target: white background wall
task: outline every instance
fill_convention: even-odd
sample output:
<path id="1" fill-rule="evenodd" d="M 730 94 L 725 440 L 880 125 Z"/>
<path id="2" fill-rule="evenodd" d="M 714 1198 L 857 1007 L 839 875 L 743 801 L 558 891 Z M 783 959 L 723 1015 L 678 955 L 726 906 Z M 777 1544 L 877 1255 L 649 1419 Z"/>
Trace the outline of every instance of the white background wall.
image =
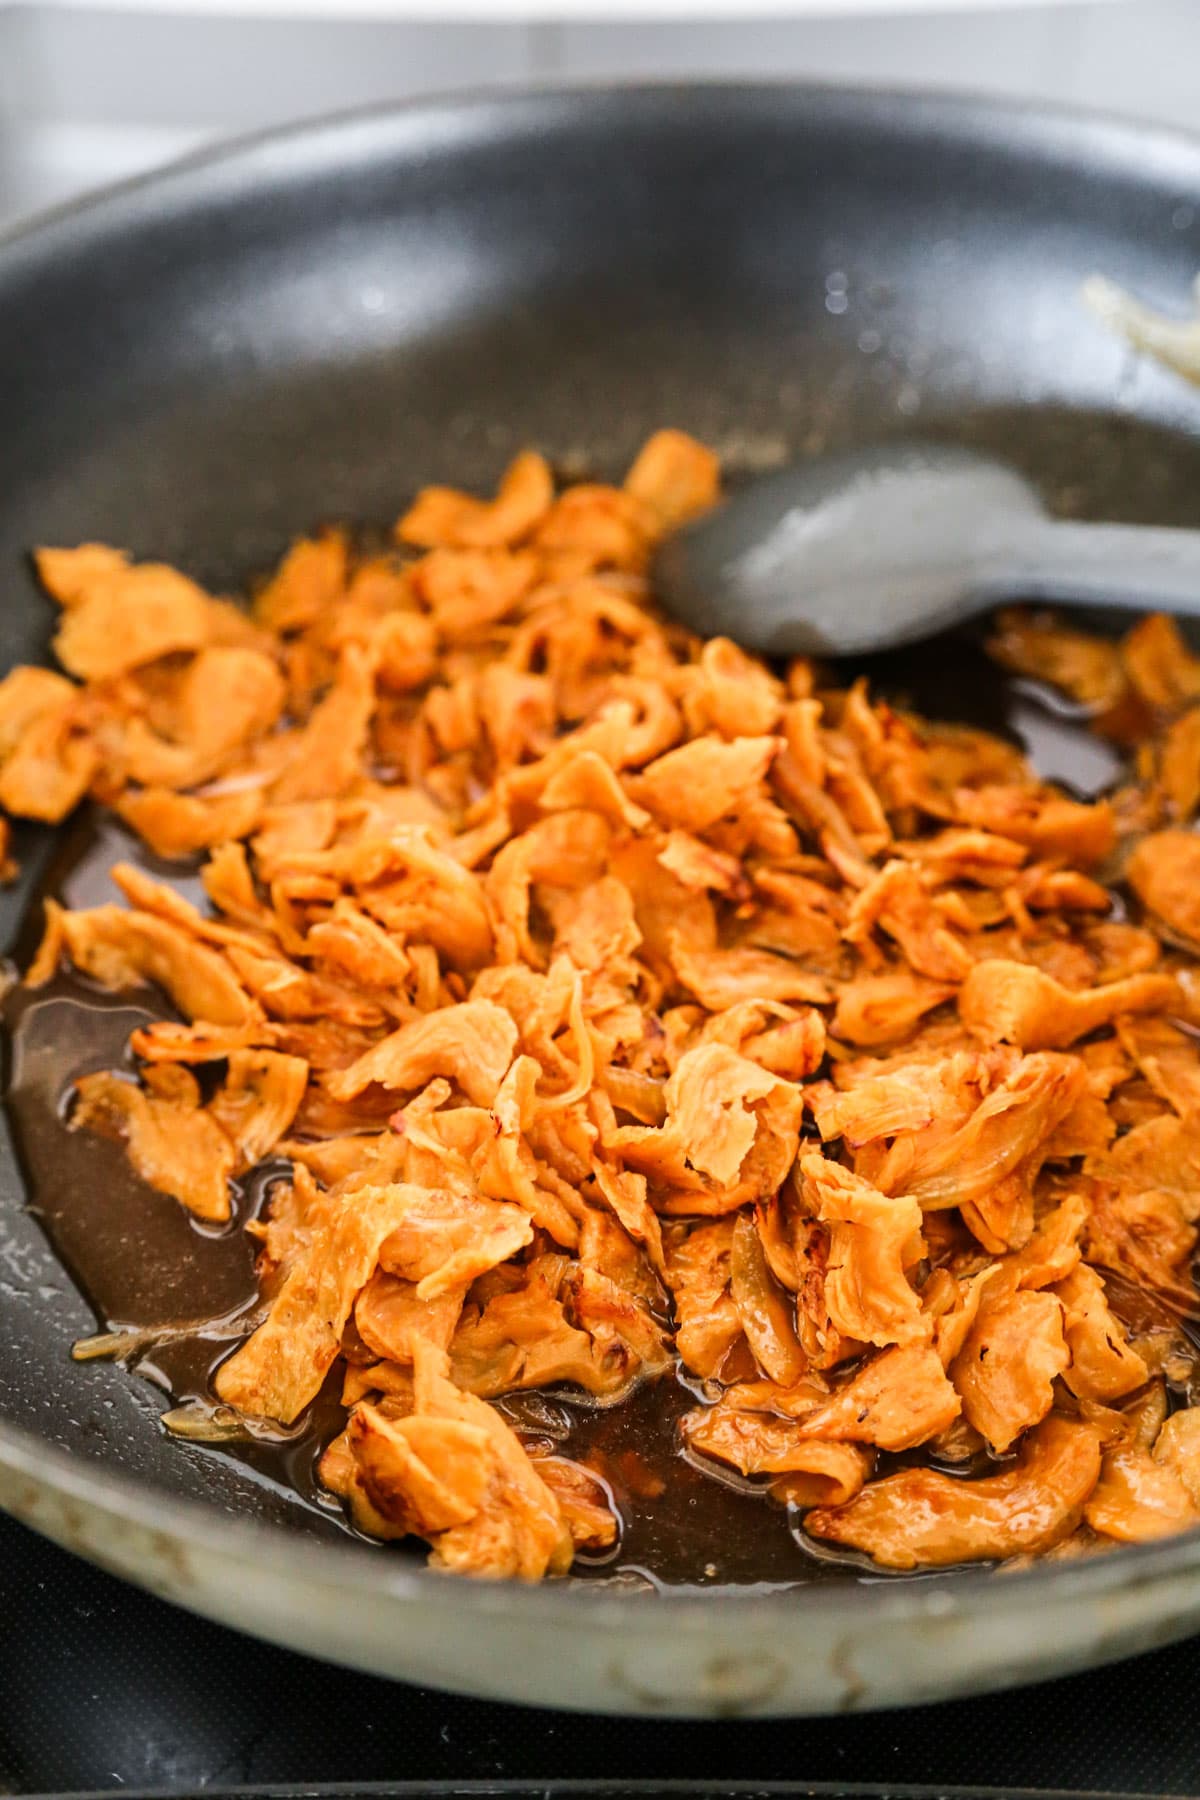
<path id="1" fill-rule="evenodd" d="M 787 0 L 758 0 L 767 17 L 724 0 L 726 18 L 602 19 L 605 0 L 583 0 L 593 20 L 475 18 L 379 16 L 405 0 L 157 0 L 102 4 L 7 5 L 0 0 L 0 218 L 11 217 L 166 158 L 209 138 L 323 110 L 457 87 L 531 80 L 759 75 L 969 88 L 1098 106 L 1200 129 L 1200 0 L 1088 0 L 1079 4 L 937 4 L 879 0 L 863 15 L 853 0 L 808 0 L 805 17 L 778 17 Z M 458 0 L 462 10 L 495 8 L 505 0 Z M 659 12 L 687 7 L 689 0 L 658 0 Z M 609 0 L 615 9 L 637 12 L 639 0 Z M 438 12 L 438 0 L 410 0 L 411 5 Z M 555 0 L 529 0 L 545 15 Z M 713 0 L 693 0 L 698 11 L 713 11 Z"/>

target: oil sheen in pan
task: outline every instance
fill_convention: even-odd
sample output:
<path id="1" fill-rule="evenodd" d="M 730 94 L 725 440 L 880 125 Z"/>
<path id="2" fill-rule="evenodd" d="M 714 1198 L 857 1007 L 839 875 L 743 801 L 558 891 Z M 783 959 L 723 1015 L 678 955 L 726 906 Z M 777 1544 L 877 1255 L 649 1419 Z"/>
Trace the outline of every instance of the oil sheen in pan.
<path id="1" fill-rule="evenodd" d="M 139 1023 L 170 1010 L 152 990 L 121 996 L 107 995 L 76 976 L 62 973 L 35 994 L 16 988 L 5 1003 L 12 1072 L 6 1103 L 31 1197 L 57 1253 L 96 1313 L 99 1329 L 130 1333 L 123 1358 L 133 1374 L 157 1384 L 170 1404 L 210 1403 L 212 1371 L 251 1327 L 257 1313 L 253 1242 L 242 1228 L 269 1203 L 271 1182 L 287 1172 L 282 1164 L 264 1166 L 237 1185 L 233 1223 L 218 1230 L 196 1224 L 179 1205 L 133 1176 L 120 1144 L 65 1129 L 71 1084 L 88 1070 L 128 1066 L 127 1039 Z M 770 1587 L 864 1575 L 855 1558 L 818 1556 L 781 1513 L 742 1483 L 712 1479 L 679 1454 L 678 1420 L 698 1400 L 690 1385 L 667 1376 L 609 1410 L 578 1404 L 558 1393 L 521 1394 L 499 1403 L 515 1425 L 596 1469 L 611 1492 L 623 1525 L 617 1550 L 596 1564 L 576 1563 L 579 1578 L 642 1589 L 667 1584 Z M 973 723 L 1020 739 L 1042 772 L 1082 794 L 1095 795 L 1117 777 L 1119 759 L 1046 689 L 1001 675 L 971 639 L 956 636 L 865 668 L 875 689 L 932 717 Z M 197 901 L 204 897 L 194 872 L 150 860 L 118 824 L 89 811 L 63 832 L 42 891 L 78 908 L 118 898 L 107 871 L 118 859 L 135 860 Z M 341 1508 L 315 1480 L 316 1457 L 343 1422 L 337 1371 L 296 1430 L 206 1445 L 292 1492 L 303 1505 L 341 1520 Z M 15 948 L 18 967 L 25 967 L 41 931 L 39 899 Z"/>

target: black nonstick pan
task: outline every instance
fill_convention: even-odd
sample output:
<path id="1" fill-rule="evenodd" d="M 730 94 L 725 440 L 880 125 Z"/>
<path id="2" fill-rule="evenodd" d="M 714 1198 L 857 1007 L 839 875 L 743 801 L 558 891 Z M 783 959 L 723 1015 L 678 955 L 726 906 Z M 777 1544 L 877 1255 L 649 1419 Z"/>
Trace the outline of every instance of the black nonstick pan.
<path id="1" fill-rule="evenodd" d="M 1200 524 L 1200 396 L 1126 349 L 1082 308 L 1080 283 L 1099 270 L 1167 308 L 1182 308 L 1200 259 L 1200 142 L 1150 129 L 986 102 L 793 87 L 701 87 L 550 93 L 386 110 L 273 136 L 187 164 L 48 219 L 0 245 L 0 594 L 3 664 L 44 657 L 51 620 L 27 561 L 30 545 L 100 538 L 178 565 L 218 590 L 271 563 L 292 535 L 322 517 L 389 522 L 419 480 L 487 485 L 516 446 L 537 443 L 563 468 L 617 473 L 650 430 L 670 422 L 717 445 L 734 478 L 785 457 L 915 428 L 988 446 L 1030 471 L 1056 509 L 1119 518 Z M 0 1504 L 81 1552 L 204 1613 L 319 1655 L 462 1690 L 562 1706 L 682 1712 L 810 1711 L 898 1703 L 1043 1675 L 1169 1639 L 1200 1625 L 1200 1541 L 1191 1536 L 1078 1564 L 940 1580 L 824 1581 L 791 1590 L 654 1591 L 648 1582 L 523 1590 L 439 1578 L 403 1552 L 368 1550 L 248 1463 L 169 1440 L 157 1422 L 164 1398 L 110 1364 L 74 1365 L 68 1349 L 95 1321 L 42 1227 L 81 1193 L 104 1208 L 106 1165 L 77 1138 L 52 1162 L 27 1104 L 22 1143 L 0 1139 Z M 11 947 L 56 845 L 32 829 L 17 841 L 24 875 L 0 903 L 0 924 Z M 155 1280 L 152 1238 L 127 1228 L 116 1251 L 133 1273 Z M 17 1097 L 37 1087 L 36 1055 L 8 1070 Z M 41 1168 L 32 1212 L 21 1156 Z"/>

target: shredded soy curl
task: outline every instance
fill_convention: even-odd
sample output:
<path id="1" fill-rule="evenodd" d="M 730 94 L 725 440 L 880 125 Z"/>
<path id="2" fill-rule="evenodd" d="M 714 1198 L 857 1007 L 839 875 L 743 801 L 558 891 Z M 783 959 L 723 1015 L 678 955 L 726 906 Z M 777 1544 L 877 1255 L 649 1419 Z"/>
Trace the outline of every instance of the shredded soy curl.
<path id="1" fill-rule="evenodd" d="M 1192 976 L 1200 918 L 1200 664 L 1168 617 L 1145 618 L 1118 643 L 1018 609 L 999 615 L 988 647 L 997 662 L 1064 695 L 1132 759 L 1126 784 L 1086 804 L 1041 779 L 1010 742 L 912 715 L 804 660 L 773 669 L 724 638 L 700 642 L 656 611 L 648 575 L 657 539 L 719 500 L 718 458 L 680 431 L 648 442 L 620 486 L 560 485 L 537 452 L 519 454 L 489 500 L 444 487 L 422 489 L 383 551 L 334 528 L 297 541 L 245 609 L 207 593 L 184 574 L 98 544 L 38 552 L 41 580 L 61 608 L 55 646 L 63 671 L 17 668 L 0 683 L 0 807 L 53 821 L 86 794 L 112 809 L 159 857 L 202 857 L 203 908 L 129 864 L 111 870 L 123 903 L 73 911 L 51 902 L 30 985 L 65 963 L 110 990 L 154 983 L 175 1011 L 132 1034 L 130 1064 L 81 1076 L 65 1128 L 119 1138 L 139 1176 L 205 1227 L 244 1233 L 256 1247 L 260 1310 L 198 1328 L 236 1346 L 216 1368 L 212 1396 L 166 1414 L 170 1434 L 212 1444 L 300 1432 L 318 1395 L 340 1397 L 345 1423 L 320 1454 L 319 1480 L 376 1539 L 423 1536 L 440 1568 L 536 1581 L 616 1544 L 612 1490 L 566 1451 L 557 1405 L 619 1406 L 638 1386 L 680 1374 L 697 1400 L 680 1427 L 691 1466 L 802 1514 L 805 1538 L 895 1570 L 1086 1551 L 1200 1524 L 1200 1411 L 1186 1404 L 1200 1195 L 1200 1003 Z M 74 1354 L 136 1359 L 193 1325 L 102 1332 Z M 259 1218 L 237 1217 L 249 1173 L 280 1168 Z"/>
<path id="2" fill-rule="evenodd" d="M 160 1414 L 160 1423 L 171 1435 L 188 1441 L 208 1443 L 243 1442 L 252 1441 L 255 1435 L 246 1419 L 231 1408 L 192 1402 Z"/>
<path id="3" fill-rule="evenodd" d="M 1134 347 L 1161 362 L 1192 383 L 1200 383 L 1200 274 L 1193 283 L 1193 317 L 1175 318 L 1154 311 L 1102 275 L 1094 275 L 1084 283 L 1083 299 L 1097 317 Z"/>
<path id="4" fill-rule="evenodd" d="M 103 1360 L 128 1361 L 165 1344 L 217 1338 L 239 1330 L 251 1329 L 261 1320 L 263 1309 L 257 1302 L 252 1308 L 240 1307 L 233 1312 L 219 1317 L 208 1316 L 194 1321 L 135 1327 L 116 1327 L 75 1341 L 71 1348 L 72 1361 L 83 1362 Z"/>
<path id="5" fill-rule="evenodd" d="M 210 1443 L 245 1442 L 285 1443 L 301 1435 L 301 1429 L 285 1430 L 270 1422 L 248 1417 L 225 1405 L 198 1400 L 193 1400 L 160 1414 L 160 1424 L 173 1436 L 190 1441 Z"/>

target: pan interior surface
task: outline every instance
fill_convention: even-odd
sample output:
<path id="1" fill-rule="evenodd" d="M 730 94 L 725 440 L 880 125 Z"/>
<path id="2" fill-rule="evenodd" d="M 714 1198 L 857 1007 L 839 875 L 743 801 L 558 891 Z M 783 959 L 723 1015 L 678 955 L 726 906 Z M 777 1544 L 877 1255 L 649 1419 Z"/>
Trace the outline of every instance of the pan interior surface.
<path id="1" fill-rule="evenodd" d="M 172 171 L 50 220 L 0 247 L 0 531 L 5 663 L 45 658 L 52 619 L 27 562 L 30 545 L 102 539 L 179 566 L 210 587 L 240 586 L 317 519 L 388 523 L 421 480 L 488 486 L 515 449 L 535 443 L 563 470 L 615 474 L 656 426 L 674 424 L 715 445 L 734 478 L 798 455 L 917 429 L 982 445 L 1024 468 L 1059 512 L 1183 524 L 1200 523 L 1200 401 L 1176 379 L 1134 358 L 1082 309 L 1079 287 L 1097 269 L 1166 308 L 1181 306 L 1200 259 L 1200 223 L 1179 202 L 1200 187 L 1200 145 L 1139 129 L 976 103 L 782 87 L 568 93 L 394 110 L 271 138 Z M 111 1364 L 72 1365 L 68 1348 L 95 1320 L 31 1212 L 9 1123 L 0 1129 L 0 1417 L 105 1472 L 135 1476 L 142 1491 L 203 1499 L 228 1514 L 334 1539 L 341 1527 L 246 1465 L 168 1440 L 157 1424 L 162 1398 Z M 20 832 L 21 881 L 0 899 L 0 927 L 11 950 L 55 847 L 48 833 Z M 62 1163 L 64 1181 L 87 1181 L 89 1160 L 76 1153 Z M 963 704 L 947 677 L 942 710 L 953 717 Z"/>

